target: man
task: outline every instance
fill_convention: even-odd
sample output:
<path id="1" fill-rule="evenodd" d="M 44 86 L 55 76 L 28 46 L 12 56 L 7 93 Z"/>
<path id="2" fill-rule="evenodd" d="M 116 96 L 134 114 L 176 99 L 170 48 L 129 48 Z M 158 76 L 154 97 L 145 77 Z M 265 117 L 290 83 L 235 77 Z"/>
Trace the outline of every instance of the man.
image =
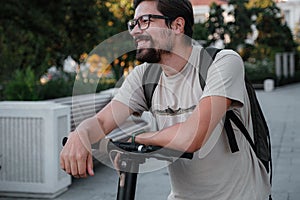
<path id="1" fill-rule="evenodd" d="M 135 68 L 126 79 L 115 98 L 102 110 L 94 117 L 86 120 L 77 127 L 76 131 L 70 133 L 68 141 L 61 153 L 61 167 L 68 173 L 76 177 L 83 177 L 94 174 L 90 149 L 90 144 L 98 141 L 124 121 L 132 112 L 141 113 L 147 110 L 152 112 L 158 124 L 159 131 L 146 133 L 136 136 L 135 141 L 144 144 L 162 146 L 183 151 L 195 152 L 192 160 L 180 159 L 170 165 L 169 170 L 171 181 L 171 191 L 168 200 L 200 200 L 265 200 L 271 191 L 267 172 L 252 150 L 248 142 L 236 128 L 236 136 L 240 151 L 236 153 L 231 153 L 223 128 L 224 122 L 224 115 L 228 109 L 232 109 L 241 118 L 249 132 L 253 133 L 250 115 L 250 106 L 244 82 L 244 74 L 243 63 L 239 55 L 230 50 L 224 50 L 218 53 L 208 72 L 205 90 L 201 90 L 197 68 L 200 62 L 201 46 L 193 46 L 191 42 L 193 19 L 192 6 L 188 0 L 134 0 L 135 11 L 134 19 L 128 23 L 129 30 L 136 43 L 137 49 L 136 58 L 145 63 Z M 142 80 L 143 74 L 147 67 L 151 67 L 150 63 L 159 63 L 163 71 L 153 95 L 151 109 L 147 106 L 142 87 Z"/>

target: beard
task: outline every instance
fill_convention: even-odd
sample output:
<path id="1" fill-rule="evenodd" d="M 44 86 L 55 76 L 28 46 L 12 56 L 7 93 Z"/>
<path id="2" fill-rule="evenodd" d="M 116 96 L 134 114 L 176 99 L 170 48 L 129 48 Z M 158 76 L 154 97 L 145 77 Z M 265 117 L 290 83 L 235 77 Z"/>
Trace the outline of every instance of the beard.
<path id="1" fill-rule="evenodd" d="M 141 62 L 154 63 L 158 63 L 161 59 L 161 54 L 158 49 L 152 48 L 143 48 L 141 49 L 137 49 L 136 54 L 136 59 Z"/>
<path id="2" fill-rule="evenodd" d="M 160 49 L 154 48 L 154 41 L 152 37 L 150 36 L 139 36 L 135 39 L 141 39 L 145 40 L 150 41 L 150 43 L 149 47 L 141 48 L 137 48 L 136 53 L 136 59 L 141 62 L 153 63 L 157 63 L 161 61 L 161 55 L 164 54 L 168 54 L 170 53 L 170 49 L 172 49 L 171 45 L 167 45 L 166 50 L 164 49 Z"/>

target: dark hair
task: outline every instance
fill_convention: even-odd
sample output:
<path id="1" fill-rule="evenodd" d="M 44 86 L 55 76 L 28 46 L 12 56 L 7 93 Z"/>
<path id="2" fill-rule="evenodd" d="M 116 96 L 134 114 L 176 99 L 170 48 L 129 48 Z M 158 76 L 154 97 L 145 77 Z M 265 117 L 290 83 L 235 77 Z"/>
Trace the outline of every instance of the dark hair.
<path id="1" fill-rule="evenodd" d="M 183 17 L 185 21 L 185 25 L 184 29 L 185 33 L 188 37 L 192 38 L 193 32 L 194 19 L 192 6 L 189 0 L 134 0 L 134 9 L 136 9 L 139 4 L 144 1 L 156 1 L 157 3 L 157 7 L 158 11 L 162 13 L 163 15 L 168 17 L 172 19 L 173 20 L 177 18 L 178 17 Z"/>

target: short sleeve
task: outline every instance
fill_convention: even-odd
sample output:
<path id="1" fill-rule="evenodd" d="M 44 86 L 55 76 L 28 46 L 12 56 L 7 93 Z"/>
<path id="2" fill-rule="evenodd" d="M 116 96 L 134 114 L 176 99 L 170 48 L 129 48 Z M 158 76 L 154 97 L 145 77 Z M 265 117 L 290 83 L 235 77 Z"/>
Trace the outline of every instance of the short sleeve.
<path id="1" fill-rule="evenodd" d="M 221 50 L 217 55 L 214 61 L 210 67 L 208 71 L 206 83 L 201 99 L 205 97 L 212 96 L 222 96 L 233 100 L 233 106 L 237 106 L 240 107 L 244 105 L 245 86 L 244 79 L 244 66 L 243 61 L 239 55 L 235 52 L 231 50 Z"/>
<path id="2" fill-rule="evenodd" d="M 133 111 L 141 114 L 143 111 L 147 110 L 147 107 L 143 91 L 142 83 L 142 79 L 144 72 L 146 68 L 146 64 L 141 64 L 143 65 L 136 66 L 133 70 L 126 78 L 124 82 L 118 91 L 116 95 L 113 100 L 119 101 L 120 102 L 130 107 Z"/>

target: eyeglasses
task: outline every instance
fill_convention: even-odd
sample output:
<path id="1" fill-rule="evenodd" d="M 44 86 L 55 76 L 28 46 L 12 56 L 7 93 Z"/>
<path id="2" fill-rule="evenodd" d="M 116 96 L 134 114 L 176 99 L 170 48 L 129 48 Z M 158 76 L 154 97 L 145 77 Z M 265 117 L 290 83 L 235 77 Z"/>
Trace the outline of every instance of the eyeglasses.
<path id="1" fill-rule="evenodd" d="M 133 19 L 131 20 L 127 23 L 129 32 L 131 32 L 137 24 L 140 30 L 144 30 L 148 29 L 151 21 L 151 18 L 162 19 L 166 20 L 170 20 L 170 18 L 166 16 L 158 15 L 146 14 L 148 15 L 143 15 L 136 19 Z"/>

